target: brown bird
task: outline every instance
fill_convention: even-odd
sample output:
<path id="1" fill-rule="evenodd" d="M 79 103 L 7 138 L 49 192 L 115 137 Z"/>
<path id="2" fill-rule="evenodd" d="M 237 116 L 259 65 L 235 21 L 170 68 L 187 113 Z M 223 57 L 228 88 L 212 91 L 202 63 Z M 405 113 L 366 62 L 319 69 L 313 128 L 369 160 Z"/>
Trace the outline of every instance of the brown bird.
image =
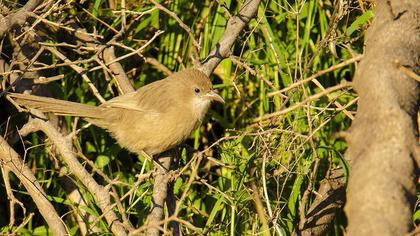
<path id="1" fill-rule="evenodd" d="M 7 94 L 18 104 L 27 108 L 34 108 L 44 112 L 50 112 L 64 116 L 78 116 L 97 126 L 105 129 L 112 134 L 119 144 L 134 153 L 151 156 L 161 153 L 174 147 L 184 141 L 200 124 L 212 101 L 224 102 L 223 98 L 213 91 L 210 79 L 200 71 L 195 69 L 188 69 L 173 74 L 163 79 L 144 86 L 134 92 L 118 96 L 97 107 L 83 104 L 50 98 L 23 94 L 11 93 Z"/>

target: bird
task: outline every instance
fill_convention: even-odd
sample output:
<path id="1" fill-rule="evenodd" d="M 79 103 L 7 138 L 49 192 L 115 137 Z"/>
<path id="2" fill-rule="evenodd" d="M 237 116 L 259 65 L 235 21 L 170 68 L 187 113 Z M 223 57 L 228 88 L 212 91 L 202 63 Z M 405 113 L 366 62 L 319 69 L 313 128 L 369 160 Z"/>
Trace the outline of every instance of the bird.
<path id="1" fill-rule="evenodd" d="M 175 147 L 187 139 L 194 130 L 199 127 L 212 101 L 225 103 L 224 99 L 214 91 L 210 78 L 198 69 L 186 69 L 172 74 L 165 78 L 148 84 L 141 87 L 136 91 L 117 96 L 98 106 L 94 106 L 46 97 L 17 93 L 7 93 L 18 105 L 28 109 L 35 109 L 45 112 L 50 112 L 60 116 L 76 116 L 106 130 L 115 138 L 119 145 L 134 153 L 142 155 L 154 162 L 153 156 L 159 154 Z"/>

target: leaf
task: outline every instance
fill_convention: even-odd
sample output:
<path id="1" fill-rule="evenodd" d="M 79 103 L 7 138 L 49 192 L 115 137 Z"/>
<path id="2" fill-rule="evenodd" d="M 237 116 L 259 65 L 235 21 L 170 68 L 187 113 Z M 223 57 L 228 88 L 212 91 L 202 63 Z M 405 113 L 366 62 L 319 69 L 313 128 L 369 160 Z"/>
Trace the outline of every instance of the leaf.
<path id="1" fill-rule="evenodd" d="M 210 228 L 217 214 L 218 213 L 219 213 L 222 208 L 223 210 L 223 206 L 222 205 L 224 201 L 224 197 L 222 196 L 221 196 L 214 205 L 214 206 L 212 210 L 206 223 L 206 228 Z"/>
<path id="2" fill-rule="evenodd" d="M 367 11 L 360 16 L 351 24 L 349 28 L 347 28 L 346 33 L 349 36 L 351 36 L 360 26 L 365 25 L 368 21 L 374 17 L 374 15 L 373 11 L 369 10 L 370 11 Z"/>
<path id="3" fill-rule="evenodd" d="M 296 179 L 293 186 L 292 191 L 289 198 L 288 207 L 290 212 L 292 216 L 295 216 L 296 214 L 296 203 L 300 197 L 301 191 L 300 189 L 303 181 L 303 179 L 301 175 L 298 175 Z"/>
<path id="4" fill-rule="evenodd" d="M 417 221 L 420 220 L 420 210 L 418 210 L 414 213 L 413 217 L 413 221 Z"/>
<path id="5" fill-rule="evenodd" d="M 107 165 L 109 164 L 110 160 L 111 159 L 107 156 L 103 155 L 99 155 L 96 159 L 95 161 L 95 165 L 99 168 L 102 169 Z"/>

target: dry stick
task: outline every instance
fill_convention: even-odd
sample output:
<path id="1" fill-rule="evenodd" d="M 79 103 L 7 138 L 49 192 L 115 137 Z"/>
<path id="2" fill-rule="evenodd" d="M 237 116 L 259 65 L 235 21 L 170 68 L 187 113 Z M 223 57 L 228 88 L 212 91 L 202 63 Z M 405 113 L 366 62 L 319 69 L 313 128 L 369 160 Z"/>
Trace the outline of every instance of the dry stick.
<path id="1" fill-rule="evenodd" d="M 273 84 L 263 76 L 255 71 L 254 69 L 250 67 L 247 63 L 240 61 L 240 58 L 239 58 L 235 56 L 231 56 L 229 57 L 233 63 L 242 67 L 246 70 L 252 75 L 255 76 L 263 81 L 265 84 L 274 89 L 275 88 Z"/>
<path id="2" fill-rule="evenodd" d="M 47 196 L 35 177 L 31 171 L 23 162 L 20 158 L 18 154 L 14 151 L 2 137 L 0 137 L 0 164 L 5 168 L 9 169 L 16 175 L 27 190 L 32 199 L 35 203 L 41 214 L 47 223 L 54 235 L 68 235 L 66 227 L 49 200 L 45 197 Z"/>
<path id="3" fill-rule="evenodd" d="M 81 9 L 91 17 L 95 20 L 106 26 L 106 27 L 112 31 L 117 34 L 119 34 L 119 32 L 114 28 L 110 25 L 98 18 L 91 13 L 89 11 L 82 7 Z"/>
<path id="4" fill-rule="evenodd" d="M 64 77 L 64 75 L 55 75 L 57 76 L 45 77 L 42 76 L 33 80 L 34 84 L 47 84 L 54 81 L 63 79 Z"/>
<path id="5" fill-rule="evenodd" d="M 310 111 L 310 104 L 307 104 L 305 107 L 306 116 L 307 120 L 309 134 L 308 141 L 312 150 L 313 155 L 315 160 L 311 165 L 311 169 L 308 179 L 308 183 L 307 187 L 304 192 L 300 203 L 298 208 L 299 214 L 300 219 L 298 227 L 299 229 L 304 223 L 306 206 L 312 189 L 313 189 L 317 174 L 320 159 L 317 153 L 313 138 L 312 118 Z M 302 84 L 302 90 L 304 91 L 304 95 L 307 96 L 307 91 Z M 333 97 L 329 94 L 326 96 L 330 99 Z M 325 90 L 323 86 L 319 84 L 322 90 Z M 334 100 L 334 103 L 338 102 Z M 316 79 L 315 81 L 319 83 Z"/>
<path id="6" fill-rule="evenodd" d="M 266 203 L 267 210 L 271 220 L 278 234 L 278 235 L 283 236 L 283 234 L 277 222 L 272 220 L 274 219 L 273 212 L 271 207 L 270 200 L 268 195 L 266 179 L 266 171 L 265 173 L 266 166 L 267 152 L 268 152 L 270 156 L 273 156 L 269 148 L 268 149 L 268 144 L 265 139 L 261 137 L 264 143 L 264 145 L 267 151 L 265 151 L 263 155 L 262 165 L 261 170 L 261 176 L 263 184 L 263 193 Z"/>
<path id="7" fill-rule="evenodd" d="M 73 64 L 71 64 L 70 67 L 82 76 L 83 80 L 87 83 L 89 87 L 97 99 L 102 103 L 106 102 L 106 100 L 102 97 L 97 89 L 84 72 L 86 71 L 81 67 Z M 59 58 L 65 62 L 71 63 L 72 61 L 68 59 L 65 55 L 60 52 L 55 48 L 49 47 L 47 47 L 48 50 Z"/>
<path id="8" fill-rule="evenodd" d="M 255 204 L 256 210 L 262 225 L 262 228 L 259 234 L 266 235 L 270 235 L 270 233 L 267 220 L 265 214 L 264 208 L 259 195 L 257 186 L 254 183 L 251 184 L 252 192 L 252 196 Z"/>
<path id="9" fill-rule="evenodd" d="M 29 32 L 32 32 L 36 25 L 38 25 L 42 20 L 40 19 L 45 19 L 47 17 L 55 10 L 57 6 L 61 1 L 59 0 L 58 1 L 54 3 L 52 7 L 49 8 L 47 12 L 46 12 L 41 16 L 36 17 L 38 18 L 26 31 L 22 33 L 17 37 L 16 36 L 15 41 L 19 41 L 18 40 Z M 34 13 L 33 15 L 35 15 Z"/>
<path id="10" fill-rule="evenodd" d="M 411 70 L 408 68 L 404 66 L 400 65 L 399 67 L 398 65 L 398 69 L 404 73 L 404 74 L 420 83 L 420 76 L 416 74 L 413 70 Z"/>
<path id="11" fill-rule="evenodd" d="M 325 70 L 319 72 L 313 75 L 306 79 L 297 82 L 279 91 L 272 92 L 267 95 L 270 97 L 274 95 L 277 94 L 284 92 L 310 81 L 314 82 L 316 85 L 324 91 L 326 89 L 315 79 L 318 77 L 324 74 L 335 70 L 344 66 L 346 66 L 352 63 L 360 60 L 360 59 L 364 56 L 360 55 L 356 57 L 329 68 Z M 348 111 L 345 109 L 341 109 L 343 108 L 341 104 L 337 101 L 334 101 L 334 103 L 338 109 L 340 109 L 352 120 L 354 120 L 354 116 Z M 331 95 L 327 94 L 327 98 L 331 99 Z"/>
<path id="12" fill-rule="evenodd" d="M 93 68 L 89 70 L 91 72 L 101 68 L 108 65 L 112 75 L 115 79 L 117 83 L 118 87 L 119 87 L 123 94 L 135 91 L 129 81 L 128 77 L 119 61 L 140 53 L 156 39 L 160 35 L 165 31 L 158 30 L 151 39 L 138 49 L 132 51 L 132 52 L 118 58 L 116 58 L 114 49 L 112 46 L 104 49 L 103 54 L 103 59 L 106 65 L 101 65 Z M 104 46 L 100 46 L 99 48 L 104 48 Z"/>
<path id="13" fill-rule="evenodd" d="M 360 55 L 353 58 L 330 67 L 324 70 L 320 71 L 313 75 L 307 78 L 294 83 L 285 88 L 278 91 L 275 91 L 268 93 L 268 97 L 271 97 L 278 94 L 286 92 L 290 90 L 303 84 L 313 80 L 320 76 L 333 71 L 340 68 L 348 65 L 361 60 L 363 57 L 363 55 Z"/>
<path id="14" fill-rule="evenodd" d="M 126 54 L 125 55 L 115 59 L 106 63 L 106 65 L 110 65 L 111 64 L 127 58 L 132 56 L 141 52 L 154 41 L 157 37 L 163 33 L 165 32 L 161 30 L 158 30 L 153 36 L 150 40 L 141 47 L 130 53 Z M 91 71 L 92 71 L 96 68 L 92 68 Z"/>
<path id="15" fill-rule="evenodd" d="M 9 200 L 9 215 L 10 213 L 9 220 L 9 227 L 10 229 L 14 226 L 15 222 L 15 205 L 17 204 L 22 208 L 23 214 L 24 215 L 26 215 L 26 208 L 25 208 L 23 203 L 16 198 L 13 194 L 13 191 L 10 183 L 9 172 L 10 174 L 10 169 L 6 167 L 4 167 L 0 165 L 1 169 L 2 176 L 4 181 L 5 188 L 8 200 Z"/>
<path id="16" fill-rule="evenodd" d="M 34 215 L 34 213 L 30 213 L 28 217 L 25 218 L 21 224 L 17 227 L 15 229 L 12 233 L 11 235 L 17 235 L 17 231 L 18 232 L 24 227 L 27 225 Z"/>
<path id="17" fill-rule="evenodd" d="M 96 226 L 94 222 L 98 220 L 97 217 L 89 213 L 84 209 L 88 209 L 86 202 L 80 192 L 73 180 L 67 176 L 63 176 L 61 179 L 61 185 L 66 192 L 66 198 L 72 202 L 72 209 L 77 212 L 74 216 L 75 216 L 77 224 L 78 224 L 81 235 L 88 235 L 88 233 L 103 233 L 102 229 Z M 66 168 L 61 167 L 60 172 L 67 172 Z"/>
<path id="18" fill-rule="evenodd" d="M 142 58 L 145 62 L 146 63 L 150 64 L 157 69 L 161 71 L 166 75 L 168 75 L 172 74 L 172 71 L 163 64 L 156 59 L 152 57 L 146 57 L 139 52 L 138 51 L 138 56 Z M 136 51 L 136 50 L 132 48 L 117 42 L 113 42 L 109 45 L 117 46 L 128 50 L 132 52 Z"/>
<path id="19" fill-rule="evenodd" d="M 40 19 L 43 23 L 51 25 L 62 29 L 70 32 L 73 34 L 79 34 L 88 37 L 101 39 L 105 38 L 101 35 L 93 34 L 94 33 L 89 33 L 76 29 L 66 26 L 63 24 L 50 21 L 46 19 L 40 18 L 40 16 L 34 15 L 36 18 Z"/>
<path id="20" fill-rule="evenodd" d="M 110 226 L 113 234 L 121 236 L 127 235 L 125 230 L 111 206 L 110 195 L 108 191 L 102 186 L 97 183 L 86 169 L 79 162 L 73 151 L 71 141 L 63 137 L 60 132 L 55 129 L 50 123 L 37 119 L 33 119 L 22 128 L 20 132 L 22 135 L 26 135 L 31 132 L 42 131 L 46 134 L 53 143 L 57 149 L 58 153 L 60 153 L 63 159 L 67 164 L 74 175 L 79 179 L 92 195 L 96 203 L 104 215 L 107 222 Z"/>
<path id="21" fill-rule="evenodd" d="M 16 12 L 5 17 L 0 16 L 0 37 L 4 37 L 2 36 L 8 31 L 15 26 L 24 24 L 25 23 L 27 18 L 30 16 L 32 11 L 41 3 L 42 3 L 42 0 L 29 0 L 21 9 Z"/>
<path id="22" fill-rule="evenodd" d="M 302 101 L 294 104 L 294 105 L 282 110 L 272 113 L 263 116 L 255 119 L 252 121 L 255 123 L 259 122 L 279 116 L 287 113 L 297 108 L 298 108 L 307 103 L 318 99 L 321 97 L 326 95 L 334 91 L 339 90 L 346 87 L 351 87 L 353 83 L 349 82 L 342 82 L 342 83 L 335 86 L 329 88 L 320 93 L 318 93 L 308 97 Z"/>
<path id="23" fill-rule="evenodd" d="M 106 65 L 99 63 L 101 65 L 96 67 L 89 70 L 90 72 L 96 69 L 105 68 L 103 69 L 107 70 L 106 66 L 108 66 L 112 73 L 111 74 L 117 83 L 118 87 L 122 93 L 126 93 L 134 91 L 132 86 L 129 81 L 128 77 L 125 72 L 122 66 L 118 61 L 123 58 L 116 58 L 114 49 L 113 47 L 107 48 L 103 45 L 98 45 L 94 38 L 86 34 L 82 34 L 84 30 L 78 30 L 75 34 L 76 38 L 80 41 L 84 42 L 100 51 L 104 50 L 103 51 L 103 59 Z M 151 43 L 151 41 L 148 41 L 145 46 Z"/>
<path id="24" fill-rule="evenodd" d="M 161 71 L 168 76 L 172 74 L 172 71 L 163 64 L 159 62 L 156 58 L 150 57 L 144 57 L 145 62 L 152 65 L 152 66 Z"/>
<path id="25" fill-rule="evenodd" d="M 40 67 L 33 68 L 29 68 L 24 71 L 28 72 L 33 72 L 45 70 L 50 69 L 55 69 L 59 67 L 81 64 L 87 64 L 95 60 L 93 59 L 95 58 L 88 58 L 90 59 L 82 60 L 72 61 L 61 63 L 55 63 L 51 65 L 47 65 Z M 23 73 L 22 70 L 11 70 L 9 71 L 0 73 L 0 76 L 6 76 L 15 73 Z M 39 63 L 35 63 L 35 62 L 32 64 L 41 64 Z M 33 61 L 33 59 L 30 60 Z"/>
<path id="26" fill-rule="evenodd" d="M 134 92 L 134 89 L 131 84 L 130 85 L 129 79 L 122 66 L 120 63 L 114 63 L 116 57 L 114 48 L 112 45 L 111 47 L 107 47 L 103 52 L 103 59 L 105 63 L 105 64 L 109 65 L 109 69 L 112 71 L 112 75 L 115 79 L 116 82 L 118 86 L 121 90 L 122 94 L 131 93 L 129 92 Z"/>
<path id="27" fill-rule="evenodd" d="M 338 101 L 334 101 L 334 105 L 346 115 L 352 120 L 355 118 L 353 114 L 345 109 Z M 325 91 L 325 89 L 316 78 L 312 82 L 316 84 L 322 91 Z M 332 100 L 333 98 L 334 97 L 330 94 L 327 94 L 328 99 Z"/>
<path id="28" fill-rule="evenodd" d="M 122 218 L 124 226 L 130 231 L 134 230 L 134 228 L 130 221 L 129 220 L 126 213 L 126 209 L 124 208 L 120 199 L 117 191 L 115 187 L 116 186 L 111 186 L 112 192 L 111 194 L 113 197 L 117 206 L 117 208 Z"/>
<path id="29" fill-rule="evenodd" d="M 154 0 L 150 0 L 158 9 L 163 11 L 169 15 L 171 17 L 176 20 L 181 28 L 185 30 L 191 39 L 193 43 L 194 48 L 196 52 L 194 53 L 198 56 L 201 49 L 201 48 L 199 44 L 196 40 L 190 28 L 173 12 L 166 8 L 162 5 Z"/>
<path id="30" fill-rule="evenodd" d="M 203 71 L 206 75 L 210 75 L 221 61 L 226 58 L 230 56 L 231 52 L 231 48 L 239 35 L 248 23 L 256 14 L 261 0 L 246 0 L 238 14 L 230 18 L 228 22 L 224 33 L 221 39 L 214 49 L 211 52 L 203 64 L 199 69 Z"/>
<path id="31" fill-rule="evenodd" d="M 195 235 L 203 235 L 201 229 L 196 227 L 189 222 L 178 218 L 178 217 L 174 215 L 172 216 L 167 218 L 159 222 L 158 225 L 162 225 L 167 223 L 170 222 L 175 221 L 183 225 L 192 230 L 197 234 Z M 135 236 L 140 235 L 144 235 L 139 233 L 147 230 L 147 226 L 143 226 L 138 229 L 134 231 L 129 234 L 131 236 L 131 235 Z M 165 229 L 161 228 L 162 231 Z"/>

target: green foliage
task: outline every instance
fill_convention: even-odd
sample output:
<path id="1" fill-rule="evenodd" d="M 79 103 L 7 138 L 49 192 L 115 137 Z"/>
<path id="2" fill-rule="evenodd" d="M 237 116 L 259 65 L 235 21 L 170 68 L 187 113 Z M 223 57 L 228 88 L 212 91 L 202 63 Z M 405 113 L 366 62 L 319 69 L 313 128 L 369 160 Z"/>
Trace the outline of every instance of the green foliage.
<path id="1" fill-rule="evenodd" d="M 345 142 L 331 139 L 332 134 L 348 129 L 351 119 L 333 103 L 338 102 L 351 114 L 357 109 L 353 103 L 356 96 L 351 90 L 342 89 L 303 104 L 286 113 L 260 123 L 254 121 L 268 114 L 294 106 L 313 95 L 324 91 L 311 81 L 272 96 L 270 93 L 283 89 L 314 74 L 352 58 L 353 52 L 362 52 L 364 30 L 358 29 L 368 26 L 373 16 L 372 10 L 362 11 L 358 3 L 352 3 L 342 19 L 330 26 L 334 7 L 331 1 L 280 1 L 262 1 L 257 16 L 240 36 L 232 50 L 234 57 L 222 61 L 212 77 L 214 86 L 226 100 L 226 104 L 214 106 L 201 126 L 186 143 L 197 150 L 206 150 L 199 165 L 197 177 L 189 187 L 193 164 L 174 181 L 174 193 L 178 201 L 185 190 L 189 193 L 180 208 L 178 217 L 193 224 L 198 230 L 209 235 L 256 235 L 262 228 L 251 186 L 256 185 L 271 235 L 276 233 L 275 225 L 286 235 L 291 234 L 299 223 L 301 210 L 306 211 L 314 199 L 321 180 L 327 176 L 330 169 L 339 167 L 347 169 L 343 156 L 346 146 Z M 80 159 L 97 181 L 104 185 L 112 184 L 128 218 L 135 227 L 143 225 L 152 206 L 153 178 L 140 179 L 135 176 L 152 172 L 152 166 L 142 157 L 137 157 L 120 148 L 106 132 L 96 127 L 82 129 L 75 142 L 78 152 L 86 155 Z M 134 49 L 141 47 L 158 29 L 165 31 L 140 54 L 146 57 L 153 57 L 170 69 L 176 71 L 192 65 L 193 50 L 192 40 L 173 18 L 158 10 L 149 1 L 127 1 L 126 9 L 137 12 L 147 12 L 141 16 L 127 13 L 128 28 L 119 42 Z M 67 195 L 62 185 L 57 161 L 42 135 L 34 134 L 25 140 L 33 147 L 27 151 L 26 162 L 31 167 L 72 234 L 80 234 L 74 212 L 79 207 L 97 217 L 101 215 L 92 197 L 77 180 L 73 179 L 87 205 L 81 206 L 66 199 Z M 201 1 L 173 0 L 167 7 L 178 16 L 192 31 L 201 48 L 198 58 L 203 61 L 223 35 L 228 18 L 227 10 L 234 15 L 241 7 L 242 1 Z M 50 15 L 49 21 L 58 21 L 62 15 L 66 19 L 85 19 L 80 23 L 90 32 L 95 32 L 103 37 L 104 44 L 116 34 L 98 19 L 118 30 L 123 26 L 121 14 L 113 11 L 122 9 L 118 0 L 113 10 L 108 1 L 96 0 L 80 5 L 74 1 L 58 16 Z M 65 79 L 50 84 L 49 88 L 55 97 L 94 105 L 99 103 L 81 77 L 68 67 L 60 66 L 48 72 L 54 75 L 65 74 Z M 164 77 L 163 73 L 144 61 L 140 56 L 136 55 L 120 61 L 136 88 Z M 92 61 L 83 65 L 87 75 L 103 97 L 109 99 L 117 95 L 116 84 L 100 70 L 90 71 L 96 64 Z M 319 84 L 326 88 L 339 84 L 342 80 L 352 80 L 355 67 L 350 65 L 319 76 Z M 36 214 L 27 225 L 18 231 L 18 235 L 46 235 L 50 233 L 40 215 Z M 64 127 L 69 131 L 81 128 L 86 122 L 66 117 Z M 343 234 L 344 220 L 337 220 L 330 235 Z M 183 166 L 191 161 L 192 156 L 186 147 L 178 165 Z M 96 226 L 106 232 L 111 232 L 102 216 Z M 78 55 L 69 50 L 67 56 L 89 59 L 93 54 Z M 193 229 L 181 226 L 185 236 L 197 234 Z M 118 57 L 131 52 L 127 48 L 117 47 Z M 8 223 L 2 219 L 0 232 L 9 232 Z M 16 198 L 29 200 L 24 191 L 17 191 Z M 37 212 L 32 202 L 25 203 L 28 212 Z M 13 188 L 24 190 L 13 177 Z M 83 8 L 90 12 L 96 19 L 82 11 L 69 8 Z M 52 63 L 62 63 L 52 55 L 48 60 Z M 23 213 L 18 211 L 17 222 L 23 222 Z M 302 200 L 305 190 L 310 190 L 309 198 Z M 1 197 L 6 200 L 5 190 L 0 188 Z M 51 35 L 51 43 L 58 39 L 58 35 Z M 103 174 L 116 182 L 110 184 Z M 223 137 L 215 146 L 208 147 Z M 329 46 L 335 49 L 336 57 Z M 420 218 L 416 212 L 415 221 Z"/>

